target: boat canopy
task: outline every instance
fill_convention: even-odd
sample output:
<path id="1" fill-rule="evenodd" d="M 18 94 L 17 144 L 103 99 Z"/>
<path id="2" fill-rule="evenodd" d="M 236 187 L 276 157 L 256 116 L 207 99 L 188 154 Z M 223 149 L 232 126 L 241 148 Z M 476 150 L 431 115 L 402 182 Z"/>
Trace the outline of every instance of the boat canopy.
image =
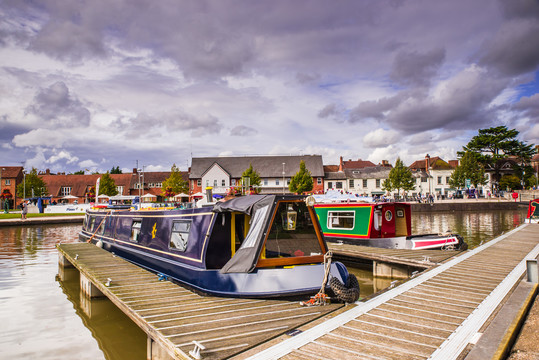
<path id="1" fill-rule="evenodd" d="M 222 273 L 250 273 L 255 269 L 259 254 L 263 245 L 264 239 L 264 230 L 271 216 L 275 195 L 249 195 L 218 203 L 214 206 L 213 211 L 218 213 L 229 212 L 240 212 L 251 216 L 251 225 L 244 241 L 233 257 L 226 263 L 220 271 Z"/>

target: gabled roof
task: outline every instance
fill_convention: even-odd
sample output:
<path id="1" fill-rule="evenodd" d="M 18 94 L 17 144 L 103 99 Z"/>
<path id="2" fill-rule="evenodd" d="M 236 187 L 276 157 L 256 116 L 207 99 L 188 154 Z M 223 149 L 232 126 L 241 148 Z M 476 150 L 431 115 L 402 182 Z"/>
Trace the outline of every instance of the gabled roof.
<path id="1" fill-rule="evenodd" d="M 367 161 L 359 159 L 354 161 L 350 160 L 346 161 L 343 161 L 343 170 L 350 169 L 360 169 L 368 167 L 372 167 L 376 166 L 375 164 L 370 161 Z"/>
<path id="2" fill-rule="evenodd" d="M 430 164 L 429 170 L 449 170 L 454 169 L 454 163 L 451 164 L 443 160 L 442 158 L 438 157 L 431 157 L 429 160 L 429 166 Z M 421 159 L 423 160 L 418 160 L 412 163 L 409 167 L 409 169 L 414 170 L 426 170 L 426 159 Z"/>
<path id="3" fill-rule="evenodd" d="M 15 179 L 22 175 L 23 167 L 21 166 L 0 166 L 1 172 L 1 177 L 5 179 Z"/>
<path id="4" fill-rule="evenodd" d="M 289 177 L 293 176 L 298 172 L 301 159 L 305 162 L 307 168 L 313 177 L 323 177 L 324 173 L 322 159 L 321 155 L 305 155 L 301 156 L 255 156 L 233 157 L 213 157 L 193 158 L 191 168 L 190 179 L 197 179 L 202 178 L 203 174 L 216 162 L 222 169 L 230 174 L 231 178 L 241 178 L 242 173 L 252 164 L 253 168 L 257 171 L 261 178 L 283 177 L 283 163 L 285 163 L 284 168 L 284 176 Z"/>
<path id="5" fill-rule="evenodd" d="M 202 175 L 202 177 L 215 166 L 219 168 L 229 176 L 231 176 L 231 175 L 227 170 L 222 167 L 216 162 L 210 166 Z"/>

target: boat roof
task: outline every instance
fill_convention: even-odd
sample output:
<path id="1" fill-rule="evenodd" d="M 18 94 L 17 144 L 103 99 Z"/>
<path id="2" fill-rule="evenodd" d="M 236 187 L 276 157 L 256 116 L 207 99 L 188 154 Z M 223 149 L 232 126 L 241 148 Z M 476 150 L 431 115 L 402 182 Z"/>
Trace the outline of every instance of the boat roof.
<path id="1" fill-rule="evenodd" d="M 247 196 L 243 196 L 239 197 L 229 200 L 216 203 L 213 208 L 213 211 L 218 213 L 223 212 L 240 212 L 248 215 L 252 215 L 256 210 L 271 203 L 275 200 L 275 195 L 251 195 Z"/>

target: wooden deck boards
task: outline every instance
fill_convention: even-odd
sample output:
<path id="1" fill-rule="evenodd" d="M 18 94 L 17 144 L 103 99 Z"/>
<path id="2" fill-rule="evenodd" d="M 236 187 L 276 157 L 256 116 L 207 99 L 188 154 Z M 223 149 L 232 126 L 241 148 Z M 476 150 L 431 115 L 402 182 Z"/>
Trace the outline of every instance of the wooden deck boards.
<path id="1" fill-rule="evenodd" d="M 343 304 L 332 304 L 322 307 L 301 307 L 296 301 L 237 299 L 200 296 L 170 281 L 159 281 L 158 276 L 91 244 L 84 243 L 60 244 L 57 249 L 102 292 L 119 308 L 125 313 L 159 345 L 178 358 L 191 358 L 187 355 L 194 347 L 192 341 L 196 340 L 205 346 L 206 350 L 201 352 L 204 359 L 223 359 L 275 337 L 340 308 Z M 110 287 L 104 286 L 111 279 Z"/>
<path id="2" fill-rule="evenodd" d="M 328 247 L 336 256 L 362 259 L 378 261 L 384 261 L 398 264 L 422 267 L 427 268 L 431 266 L 436 265 L 462 253 L 462 251 L 438 250 L 418 250 L 396 249 L 387 249 L 346 244 L 328 243 Z"/>
<path id="3" fill-rule="evenodd" d="M 238 356 L 233 359 L 277 359 L 298 360 L 310 358 L 339 359 L 454 359 L 464 348 L 471 338 L 480 328 L 524 271 L 523 262 L 526 257 L 539 255 L 539 225 L 529 224 L 503 236 L 482 248 L 426 272 L 402 285 L 364 303 L 359 303 L 336 316 L 308 329 L 293 339 L 282 338 L 278 344 L 251 350 L 248 356 Z"/>

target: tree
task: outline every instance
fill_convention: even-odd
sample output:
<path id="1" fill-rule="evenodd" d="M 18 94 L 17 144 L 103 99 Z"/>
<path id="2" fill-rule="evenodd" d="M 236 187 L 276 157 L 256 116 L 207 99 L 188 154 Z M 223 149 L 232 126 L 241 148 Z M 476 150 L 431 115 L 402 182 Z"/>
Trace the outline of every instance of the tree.
<path id="1" fill-rule="evenodd" d="M 458 153 L 462 157 L 466 151 L 473 153 L 477 160 L 486 168 L 492 168 L 494 172 L 493 180 L 497 183 L 500 179 L 500 172 L 501 160 L 511 156 L 517 156 L 520 162 L 528 162 L 535 152 L 532 146 L 516 139 L 519 133 L 516 129 L 509 130 L 506 126 L 499 126 L 486 129 L 479 129 L 478 135 L 474 136 L 467 145 L 463 147 L 463 151 Z"/>
<path id="2" fill-rule="evenodd" d="M 515 175 L 505 175 L 501 177 L 499 184 L 500 189 L 503 190 L 511 190 L 515 189 L 520 188 L 520 182 L 519 178 Z"/>
<path id="3" fill-rule="evenodd" d="M 48 196 L 48 190 L 46 184 L 43 179 L 39 176 L 36 168 L 32 168 L 32 169 L 25 177 L 23 181 L 17 187 L 17 196 L 21 198 Z"/>
<path id="4" fill-rule="evenodd" d="M 399 197 L 401 188 L 404 192 L 415 189 L 415 181 L 409 168 L 407 168 L 401 160 L 397 158 L 395 165 L 390 171 L 388 178 L 383 182 L 382 187 L 383 190 L 390 191 L 397 190 L 397 194 Z"/>
<path id="5" fill-rule="evenodd" d="M 169 177 L 162 183 L 162 195 L 166 197 L 172 197 L 177 194 L 182 193 L 187 193 L 189 189 L 189 185 L 187 181 L 184 180 L 180 171 L 178 167 L 174 163 L 171 169 L 171 173 Z"/>
<path id="6" fill-rule="evenodd" d="M 85 171 L 84 173 L 84 170 L 80 170 L 73 173 L 75 175 L 84 175 Z"/>
<path id="7" fill-rule="evenodd" d="M 113 196 L 118 194 L 118 191 L 115 184 L 114 179 L 110 176 L 108 170 L 106 173 L 101 176 L 101 178 L 99 188 L 99 194 L 96 195 L 98 195 L 105 194 L 103 195 Z"/>
<path id="8" fill-rule="evenodd" d="M 242 179 L 245 178 L 249 178 L 249 187 L 253 189 L 254 189 L 254 191 L 258 193 L 259 191 L 259 187 L 261 183 L 261 179 L 259 173 L 255 170 L 253 168 L 252 164 L 250 164 L 249 168 L 245 170 L 242 174 Z"/>
<path id="9" fill-rule="evenodd" d="M 122 174 L 122 169 L 121 171 L 118 165 L 116 168 L 114 167 L 113 166 L 110 172 L 110 174 Z"/>
<path id="10" fill-rule="evenodd" d="M 298 172 L 292 177 L 290 182 L 289 187 L 290 192 L 300 194 L 311 191 L 313 188 L 313 181 L 312 176 L 310 172 L 306 167 L 305 163 L 302 159 L 300 162 L 300 168 Z"/>
<path id="11" fill-rule="evenodd" d="M 458 189 L 466 187 L 466 180 L 469 179 L 476 189 L 480 185 L 486 184 L 487 180 L 485 176 L 485 171 L 483 165 L 479 162 L 474 154 L 470 151 L 466 151 L 460 160 L 460 163 L 453 172 L 450 178 L 449 183 L 452 187 Z"/>

